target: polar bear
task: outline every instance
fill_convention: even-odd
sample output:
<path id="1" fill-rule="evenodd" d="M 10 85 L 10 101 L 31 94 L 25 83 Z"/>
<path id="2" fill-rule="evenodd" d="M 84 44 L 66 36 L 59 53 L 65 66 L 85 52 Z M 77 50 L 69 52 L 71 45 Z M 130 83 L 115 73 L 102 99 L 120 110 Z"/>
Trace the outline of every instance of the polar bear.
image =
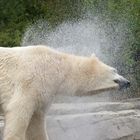
<path id="1" fill-rule="evenodd" d="M 0 48 L 0 98 L 1 112 L 4 113 L 5 119 L 4 140 L 49 140 L 45 127 L 45 115 L 55 96 L 55 95 L 62 94 L 82 96 L 93 94 L 96 94 L 101 91 L 115 89 L 127 87 L 130 85 L 130 82 L 118 74 L 116 70 L 100 61 L 96 56 L 87 57 L 81 56 L 77 56 L 70 54 L 62 53 L 45 46 L 38 45 L 38 46 L 19 47 L 11 48 Z"/>

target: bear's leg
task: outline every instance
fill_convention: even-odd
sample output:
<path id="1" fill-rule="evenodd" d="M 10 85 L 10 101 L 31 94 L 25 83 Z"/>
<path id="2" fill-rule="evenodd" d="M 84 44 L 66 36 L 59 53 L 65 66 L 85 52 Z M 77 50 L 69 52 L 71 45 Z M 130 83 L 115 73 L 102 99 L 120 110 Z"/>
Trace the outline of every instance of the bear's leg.
<path id="1" fill-rule="evenodd" d="M 46 132 L 46 128 L 45 125 L 46 127 L 45 113 L 41 112 L 35 112 L 37 113 L 33 113 L 35 114 L 33 115 L 27 130 L 27 135 L 26 133 L 27 137 L 26 135 L 27 140 L 49 140 Z"/>
<path id="2" fill-rule="evenodd" d="M 32 99 L 28 97 L 23 96 L 21 97 L 17 96 L 19 97 L 13 97 L 8 105 L 6 110 L 5 111 L 5 121 L 4 136 L 4 140 L 25 140 L 25 136 L 27 128 L 29 124 L 31 118 L 33 114 L 35 106 L 33 105 L 35 105 Z"/>

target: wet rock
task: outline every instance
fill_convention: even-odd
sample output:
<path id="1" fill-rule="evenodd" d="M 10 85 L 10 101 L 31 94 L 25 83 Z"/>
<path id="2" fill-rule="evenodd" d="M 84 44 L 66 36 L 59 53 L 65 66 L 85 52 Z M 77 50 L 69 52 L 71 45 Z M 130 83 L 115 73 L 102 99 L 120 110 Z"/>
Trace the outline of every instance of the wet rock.
<path id="1" fill-rule="evenodd" d="M 138 99 L 132 99 L 134 100 L 130 100 L 119 102 L 105 102 L 83 103 L 57 103 L 53 104 L 47 116 L 47 127 L 50 139 L 51 140 L 140 140 L 140 100 Z M 3 123 L 1 120 L 0 127 L 0 135 L 2 135 Z"/>
<path id="2" fill-rule="evenodd" d="M 47 118 L 48 123 L 47 123 L 49 134 L 51 140 L 140 140 L 140 111 L 138 107 L 139 102 L 138 102 L 134 104 L 130 102 L 97 102 L 95 103 L 88 103 L 84 104 L 80 103 L 76 104 L 54 104 L 51 109 Z"/>

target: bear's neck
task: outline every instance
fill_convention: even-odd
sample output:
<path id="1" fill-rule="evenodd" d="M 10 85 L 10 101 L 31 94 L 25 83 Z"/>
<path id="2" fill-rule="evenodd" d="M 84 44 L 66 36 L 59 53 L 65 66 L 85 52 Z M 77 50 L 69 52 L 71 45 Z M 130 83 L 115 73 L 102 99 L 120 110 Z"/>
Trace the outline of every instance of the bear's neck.
<path id="1" fill-rule="evenodd" d="M 82 92 L 82 88 L 84 84 L 83 79 L 85 77 L 83 72 L 84 66 L 84 64 L 87 60 L 87 58 L 83 57 L 79 57 L 71 55 L 67 55 L 67 56 L 63 62 L 60 67 L 62 66 L 62 68 L 59 68 L 63 70 L 62 73 L 66 73 L 65 74 L 59 88 L 58 92 L 59 94 L 68 95 L 77 95 L 75 94 L 79 91 Z"/>

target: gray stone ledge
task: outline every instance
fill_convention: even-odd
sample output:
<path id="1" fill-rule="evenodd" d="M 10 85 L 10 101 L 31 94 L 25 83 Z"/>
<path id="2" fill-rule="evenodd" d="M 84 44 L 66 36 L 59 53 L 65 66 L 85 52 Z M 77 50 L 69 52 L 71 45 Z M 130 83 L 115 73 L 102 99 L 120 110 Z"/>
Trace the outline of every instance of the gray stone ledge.
<path id="1" fill-rule="evenodd" d="M 57 103 L 52 105 L 51 108 L 48 113 L 47 118 L 47 128 L 50 139 L 51 140 L 140 140 L 140 101 L 139 99 L 135 99 L 133 100 L 129 100 L 121 102 L 105 102 L 83 103 Z M 2 136 L 3 125 L 4 125 L 2 117 L 0 117 L 0 135 Z"/>

